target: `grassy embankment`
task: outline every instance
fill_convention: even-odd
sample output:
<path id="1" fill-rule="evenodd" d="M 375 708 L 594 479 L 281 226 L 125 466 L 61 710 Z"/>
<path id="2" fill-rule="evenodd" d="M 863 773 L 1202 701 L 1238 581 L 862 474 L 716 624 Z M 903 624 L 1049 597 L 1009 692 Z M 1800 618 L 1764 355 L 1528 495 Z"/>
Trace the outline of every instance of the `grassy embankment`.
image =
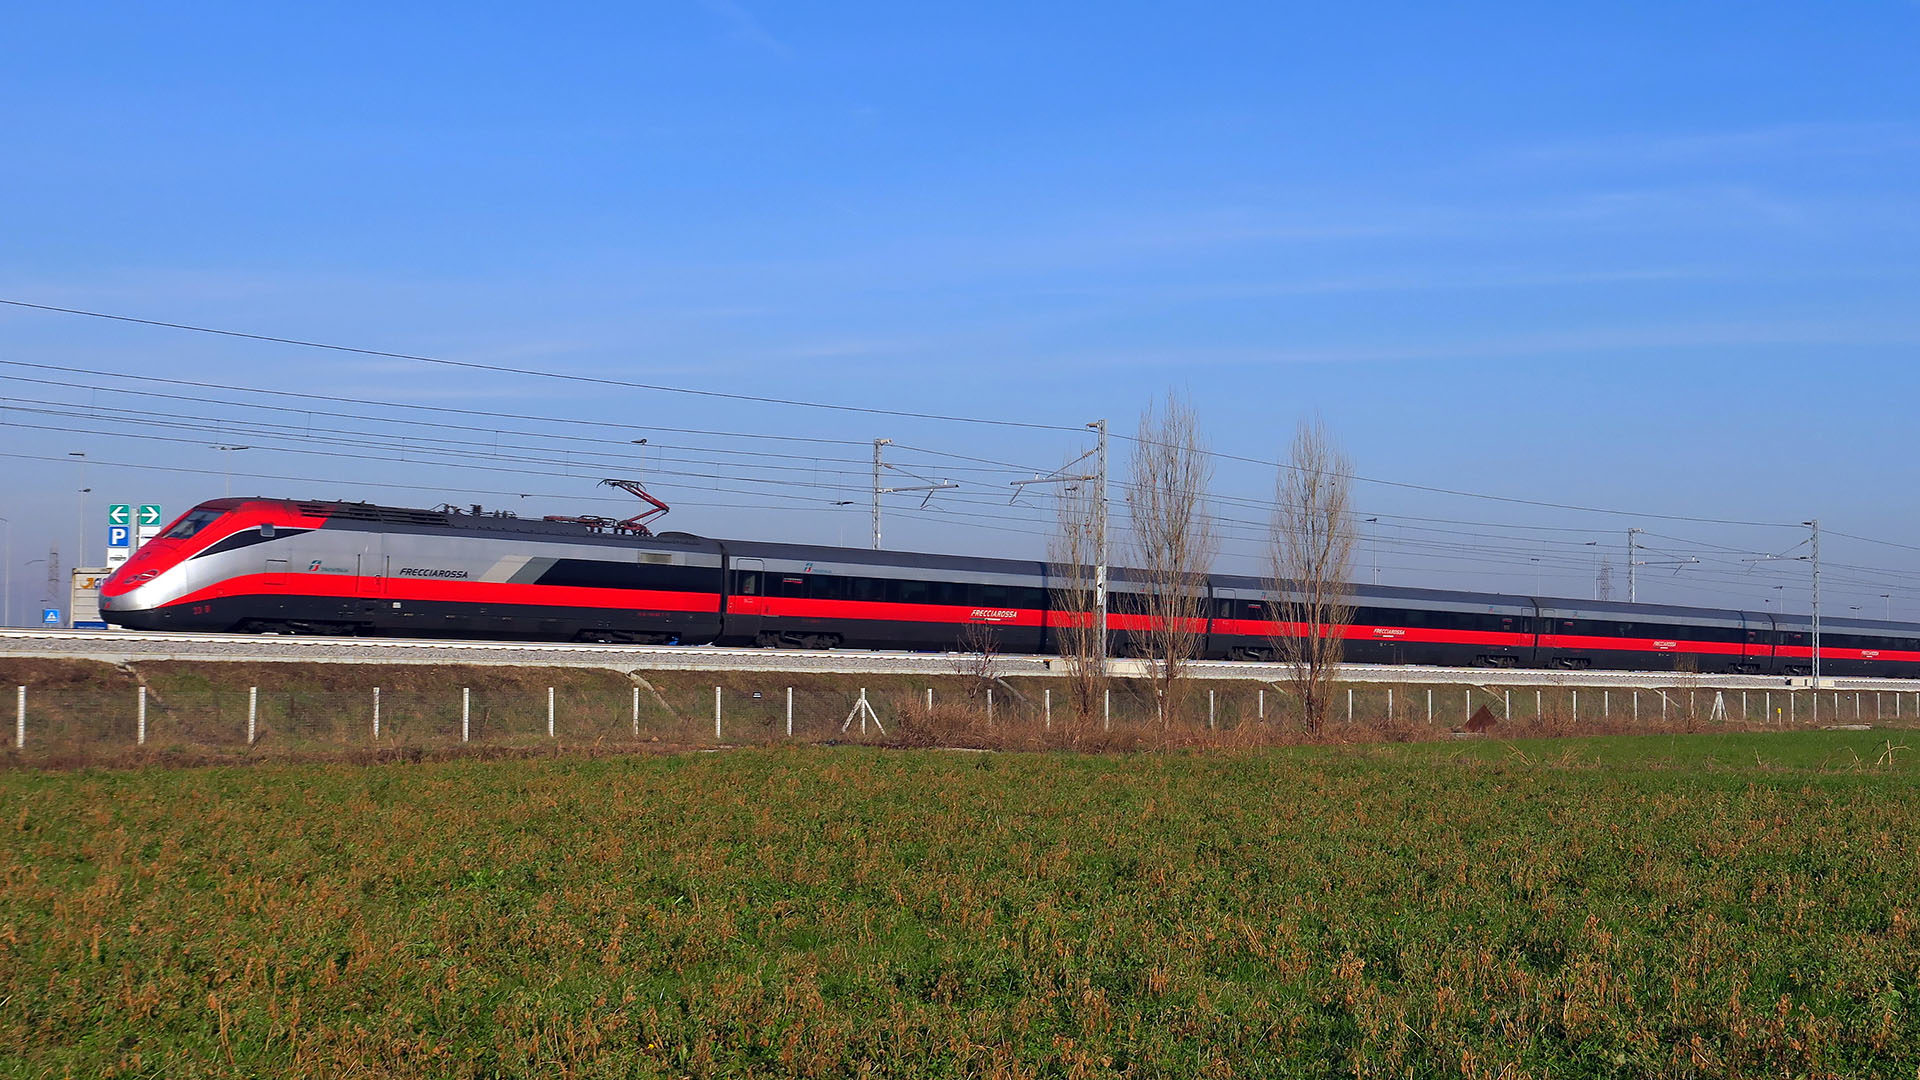
<path id="1" fill-rule="evenodd" d="M 1884 733 L 1816 732 L 1284 749 L 1198 755 L 991 755 L 801 747 L 673 756 L 1 774 L 0 1075 L 574 1076 L 853 1075 L 1470 1076 L 1913 1076 L 1920 1060 L 1916 758 Z"/>

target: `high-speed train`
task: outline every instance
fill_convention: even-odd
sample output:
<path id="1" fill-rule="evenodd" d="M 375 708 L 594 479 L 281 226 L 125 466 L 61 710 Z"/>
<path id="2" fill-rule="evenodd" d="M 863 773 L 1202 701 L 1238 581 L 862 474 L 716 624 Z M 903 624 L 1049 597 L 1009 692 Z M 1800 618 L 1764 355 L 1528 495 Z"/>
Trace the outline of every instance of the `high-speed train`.
<path id="1" fill-rule="evenodd" d="M 523 519 L 505 513 L 249 498 L 207 501 L 183 515 L 112 574 L 101 587 L 102 618 L 121 627 L 148 629 L 926 650 L 954 650 L 970 625 L 986 625 L 1006 652 L 1053 653 L 1069 616 L 1052 602 L 1059 583 L 1046 563 L 698 537 L 681 533 L 642 537 L 572 522 Z M 1347 660 L 1390 664 L 1806 674 L 1811 664 L 1811 626 L 1804 615 L 1354 585 L 1352 622 L 1341 627 Z M 1201 655 L 1213 659 L 1272 659 L 1276 593 L 1257 577 L 1210 576 Z M 1920 677 L 1920 624 L 1825 618 L 1820 641 L 1823 674 Z M 1124 655 L 1147 625 L 1135 575 L 1115 569 L 1108 626 L 1111 649 Z"/>

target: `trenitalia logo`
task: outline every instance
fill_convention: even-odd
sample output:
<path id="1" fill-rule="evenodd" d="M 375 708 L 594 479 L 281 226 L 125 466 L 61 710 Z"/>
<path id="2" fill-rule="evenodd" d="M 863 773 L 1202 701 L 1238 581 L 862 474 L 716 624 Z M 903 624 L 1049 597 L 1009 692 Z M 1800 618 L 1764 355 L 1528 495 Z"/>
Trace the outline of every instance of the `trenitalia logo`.
<path id="1" fill-rule="evenodd" d="M 1017 618 L 1018 614 L 1017 610 L 1005 609 L 983 609 L 977 608 L 972 610 L 970 617 L 973 620 L 994 622 Z"/>

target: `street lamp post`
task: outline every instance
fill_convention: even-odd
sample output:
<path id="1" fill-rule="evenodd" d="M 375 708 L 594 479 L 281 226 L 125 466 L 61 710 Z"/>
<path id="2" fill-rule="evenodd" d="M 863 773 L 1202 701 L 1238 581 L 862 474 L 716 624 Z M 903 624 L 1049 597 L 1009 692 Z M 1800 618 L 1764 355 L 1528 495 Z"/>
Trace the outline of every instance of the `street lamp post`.
<path id="1" fill-rule="evenodd" d="M 85 480 L 86 464 L 86 452 L 69 452 L 68 456 L 76 458 L 79 469 L 79 483 L 77 501 L 77 542 L 74 566 L 77 569 L 85 565 L 86 546 L 85 541 L 85 495 L 90 492 Z"/>
<path id="2" fill-rule="evenodd" d="M 231 456 L 224 456 L 225 496 L 231 498 Z M 216 445 L 211 448 L 229 455 L 233 452 L 244 451 L 253 448 L 248 445 Z"/>
<path id="3" fill-rule="evenodd" d="M 1377 530 L 1369 530 L 1368 536 L 1373 572 L 1372 583 L 1377 587 L 1380 583 Z M 1378 517 L 1370 517 L 1365 522 L 1376 526 L 1379 521 Z"/>
<path id="4" fill-rule="evenodd" d="M 0 625 L 12 626 L 11 586 L 12 580 L 12 566 L 11 523 L 9 518 L 0 517 L 0 523 L 5 525 L 5 539 L 4 552 L 5 562 L 4 585 L 4 600 L 0 602 Z"/>

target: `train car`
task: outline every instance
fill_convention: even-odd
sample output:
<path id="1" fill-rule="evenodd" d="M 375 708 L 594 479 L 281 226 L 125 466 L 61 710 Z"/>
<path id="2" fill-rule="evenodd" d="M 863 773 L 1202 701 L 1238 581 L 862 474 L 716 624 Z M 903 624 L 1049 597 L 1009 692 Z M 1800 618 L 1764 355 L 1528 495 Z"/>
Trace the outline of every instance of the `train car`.
<path id="1" fill-rule="evenodd" d="M 1820 643 L 1822 676 L 1920 677 L 1920 624 L 1893 623 L 1853 618 L 1826 618 L 1822 620 Z M 1787 675 L 1811 674 L 1811 620 L 1808 616 L 1780 615 L 1771 618 L 1775 633 L 1775 673 Z"/>
<path id="2" fill-rule="evenodd" d="M 1047 568 L 1042 563 L 804 545 L 726 541 L 729 598 L 721 644 L 782 647 L 953 650 L 989 631 L 997 647 L 1008 652 L 1039 653 L 1053 649 L 1047 630 L 1048 592 Z"/>
<path id="3" fill-rule="evenodd" d="M 1538 601 L 1539 615 L 1536 666 L 1555 668 L 1703 672 L 1757 674 L 1768 672 L 1772 663 L 1772 623 L 1766 616 L 1732 610 L 1687 608 L 1658 605 L 1542 598 Z"/>
<path id="4" fill-rule="evenodd" d="M 716 542 L 676 534 L 654 537 L 607 534 L 579 524 L 525 520 L 505 514 L 268 499 L 222 499 L 196 506 L 139 549 L 102 587 L 102 617 L 115 625 L 144 629 L 494 637 L 637 643 L 707 642 L 721 631 L 723 553 Z"/>
<path id="5" fill-rule="evenodd" d="M 1362 585 L 1353 585 L 1346 596 L 1353 609 L 1352 619 L 1340 629 L 1345 660 L 1361 663 L 1499 667 L 1527 667 L 1535 663 L 1535 601 L 1525 597 Z M 1277 656 L 1275 613 L 1283 597 L 1258 578 L 1217 574 L 1213 579 L 1213 619 L 1205 656 L 1218 659 L 1271 660 Z M 1288 626 L 1288 633 L 1305 629 Z"/>

